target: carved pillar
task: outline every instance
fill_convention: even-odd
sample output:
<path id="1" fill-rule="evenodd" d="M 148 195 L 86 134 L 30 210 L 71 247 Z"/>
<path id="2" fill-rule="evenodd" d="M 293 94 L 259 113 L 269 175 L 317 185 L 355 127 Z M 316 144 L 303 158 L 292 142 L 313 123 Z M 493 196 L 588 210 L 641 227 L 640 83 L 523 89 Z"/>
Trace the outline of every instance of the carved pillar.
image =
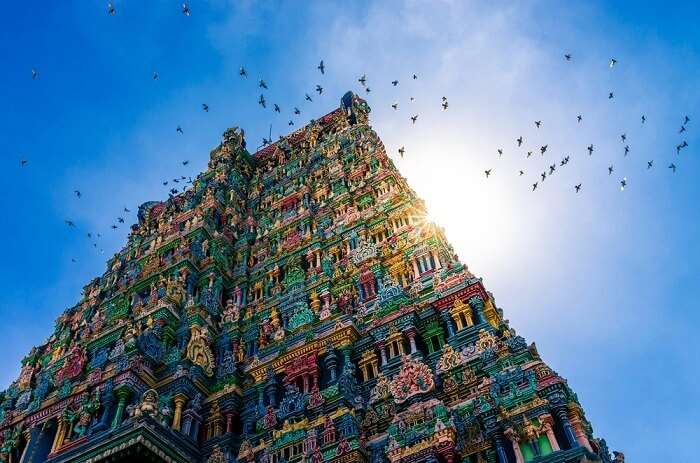
<path id="1" fill-rule="evenodd" d="M 574 433 L 572 426 L 569 420 L 566 406 L 560 406 L 554 409 L 555 414 L 560 422 L 570 447 L 574 448 L 579 446 L 579 444 Z"/>
<path id="2" fill-rule="evenodd" d="M 483 311 L 484 307 L 484 303 L 481 297 L 477 296 L 472 296 L 468 301 L 469 306 L 472 308 L 472 312 L 474 319 L 474 324 L 477 325 L 480 323 L 484 323 L 485 319 Z"/>
<path id="3" fill-rule="evenodd" d="M 34 425 L 31 429 L 25 431 L 25 436 L 26 444 L 19 461 L 20 463 L 24 463 L 30 460 L 40 436 L 41 430 L 38 425 Z"/>
<path id="4" fill-rule="evenodd" d="M 548 439 L 552 451 L 556 451 L 560 450 L 557 440 L 552 428 L 553 424 L 553 417 L 549 414 L 544 414 L 539 417 L 539 420 L 542 425 L 542 429 L 545 433 Z"/>
<path id="5" fill-rule="evenodd" d="M 172 429 L 180 432 L 181 426 L 181 422 L 183 409 L 188 399 L 184 394 L 178 394 L 173 397 L 175 408 L 173 416 Z"/>
<path id="6" fill-rule="evenodd" d="M 504 432 L 505 437 L 510 441 L 516 458 L 516 463 L 524 463 L 524 458 L 521 451 L 519 444 L 520 439 L 516 431 L 512 428 L 507 428 Z"/>
<path id="7" fill-rule="evenodd" d="M 583 425 L 580 407 L 575 404 L 571 404 L 569 408 L 569 417 L 577 442 L 582 446 L 593 452 L 592 448 L 584 430 Z"/>
<path id="8" fill-rule="evenodd" d="M 102 413 L 99 420 L 98 424 L 94 427 L 94 432 L 99 432 L 105 430 L 109 427 L 109 418 L 111 414 L 114 407 L 115 399 L 112 388 L 110 380 L 105 388 L 101 391 Z"/>
<path id="9" fill-rule="evenodd" d="M 414 280 L 415 280 L 419 279 L 420 275 L 420 274 L 416 259 L 414 258 L 413 257 L 412 262 L 414 274 Z"/>
<path id="10" fill-rule="evenodd" d="M 416 334 L 416 332 L 415 328 L 408 328 L 410 329 L 406 330 L 406 334 L 409 339 L 410 349 L 410 354 L 412 354 L 416 353 L 417 349 L 415 338 Z"/>
<path id="11" fill-rule="evenodd" d="M 232 425 L 233 413 L 231 412 L 227 412 L 226 415 L 226 431 L 225 431 L 227 434 L 232 432 Z"/>
<path id="12" fill-rule="evenodd" d="M 51 453 L 53 453 L 59 448 L 60 448 L 63 443 L 65 437 L 66 431 L 66 423 L 59 417 L 57 420 L 57 429 L 51 449 Z"/>
<path id="13" fill-rule="evenodd" d="M 117 407 L 114 418 L 112 422 L 112 428 L 116 428 L 121 423 L 124 410 L 125 410 L 126 402 L 129 397 L 131 392 L 127 386 L 120 386 L 116 391 L 118 402 Z"/>
<path id="14" fill-rule="evenodd" d="M 438 252 L 436 251 L 438 250 L 433 249 L 431 252 L 434 260 L 435 268 L 436 270 L 440 270 L 441 269 L 441 265 Z"/>
<path id="15" fill-rule="evenodd" d="M 444 310 L 446 311 L 441 312 L 441 316 L 447 328 L 448 333 L 448 337 L 450 337 L 454 336 L 455 332 L 452 319 L 448 311 Z"/>
<path id="16" fill-rule="evenodd" d="M 500 430 L 496 430 L 493 435 L 493 438 L 499 463 L 509 463 L 505 449 L 503 445 L 504 445 L 503 438 L 504 440 L 503 434 Z"/>
<path id="17" fill-rule="evenodd" d="M 382 362 L 381 366 L 382 366 L 386 365 L 387 361 L 386 347 L 384 343 L 382 342 L 378 344 L 378 349 L 379 347 Z"/>

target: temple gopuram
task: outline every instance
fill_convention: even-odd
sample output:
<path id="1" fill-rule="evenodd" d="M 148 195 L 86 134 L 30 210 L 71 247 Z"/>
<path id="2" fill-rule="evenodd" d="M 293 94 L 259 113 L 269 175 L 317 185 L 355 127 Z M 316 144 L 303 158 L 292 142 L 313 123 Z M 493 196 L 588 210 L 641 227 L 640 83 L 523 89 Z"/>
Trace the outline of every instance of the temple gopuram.
<path id="1" fill-rule="evenodd" d="M 0 461 L 8 463 L 128 462 L 207 463 L 492 463 L 625 461 L 621 452 L 611 456 L 604 440 L 595 438 L 577 397 L 565 380 L 543 362 L 536 349 L 510 327 L 494 297 L 456 256 L 442 229 L 427 221 L 425 205 L 406 184 L 368 123 L 369 106 L 355 94 L 346 93 L 339 108 L 251 155 L 247 150 L 242 129 L 227 129 L 219 146 L 211 152 L 208 167 L 187 190 L 168 199 L 143 204 L 125 246 L 107 262 L 106 273 L 85 285 L 81 301 L 57 318 L 53 334 L 23 358 L 20 377 L 0 394 Z"/>

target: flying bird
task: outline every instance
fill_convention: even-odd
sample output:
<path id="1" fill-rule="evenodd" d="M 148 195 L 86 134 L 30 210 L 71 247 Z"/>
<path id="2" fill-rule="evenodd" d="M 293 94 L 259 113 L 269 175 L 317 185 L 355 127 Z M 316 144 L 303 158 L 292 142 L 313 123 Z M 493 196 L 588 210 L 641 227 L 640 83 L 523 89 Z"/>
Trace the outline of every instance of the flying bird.
<path id="1" fill-rule="evenodd" d="M 625 145 L 624 150 L 624 154 L 625 152 L 624 156 L 627 156 L 630 150 L 630 149 L 629 145 Z"/>
<path id="2" fill-rule="evenodd" d="M 443 111 L 447 110 L 448 106 L 448 102 L 447 101 L 443 101 L 442 105 Z"/>
<path id="3" fill-rule="evenodd" d="M 182 7 L 182 12 L 184 15 L 189 17 L 191 14 L 191 12 L 189 6 L 188 7 L 187 3 L 183 3 L 181 9 Z"/>
<path id="4" fill-rule="evenodd" d="M 541 154 L 542 155 L 544 155 L 545 151 L 546 152 L 548 145 L 544 145 L 540 148 Z"/>
<path id="5" fill-rule="evenodd" d="M 325 68 L 323 60 L 322 59 L 317 67 L 318 71 L 319 69 L 322 75 L 323 74 L 325 73 Z"/>
<path id="6" fill-rule="evenodd" d="M 653 165 L 653 160 L 651 160 L 647 162 L 647 169 L 650 169 Z"/>
<path id="7" fill-rule="evenodd" d="M 366 76 L 364 73 L 358 80 L 359 83 L 363 86 L 365 86 L 366 82 Z"/>
<path id="8" fill-rule="evenodd" d="M 541 176 L 542 181 L 544 181 L 545 180 L 547 176 L 546 172 L 544 172 L 540 174 Z"/>
<path id="9" fill-rule="evenodd" d="M 526 158 L 527 158 L 531 157 L 532 153 L 532 151 L 528 151 L 527 154 Z"/>
<path id="10" fill-rule="evenodd" d="M 281 111 L 281 110 L 278 104 L 275 103 L 274 106 L 274 111 L 278 113 L 282 112 Z"/>
<path id="11" fill-rule="evenodd" d="M 580 191 L 582 184 L 578 184 L 574 187 L 577 194 Z"/>
<path id="12" fill-rule="evenodd" d="M 33 67 L 31 71 L 32 75 L 32 79 L 34 80 L 38 78 L 39 74 L 39 72 L 34 68 Z"/>
<path id="13" fill-rule="evenodd" d="M 540 128 L 541 122 L 542 121 L 537 120 L 539 121 L 536 121 L 534 122 L 537 128 Z"/>
<path id="14" fill-rule="evenodd" d="M 182 161 L 182 165 L 184 166 L 188 165 L 189 161 L 190 160 L 184 160 L 186 161 Z"/>
<path id="15" fill-rule="evenodd" d="M 589 156 L 592 155 L 592 154 L 594 150 L 593 144 L 592 144 L 588 146 L 587 149 L 589 153 Z"/>
<path id="16" fill-rule="evenodd" d="M 613 99 L 614 97 L 614 96 L 613 92 L 609 92 L 608 99 Z"/>
<path id="17" fill-rule="evenodd" d="M 676 165 L 673 163 L 671 163 L 668 167 L 670 170 L 671 168 L 674 174 L 676 171 Z"/>
<path id="18" fill-rule="evenodd" d="M 416 115 L 415 115 L 410 118 L 413 124 L 417 121 L 418 115 L 417 113 Z"/>
<path id="19" fill-rule="evenodd" d="M 110 228 L 114 230 L 116 230 L 118 227 L 116 225 L 112 224 Z"/>
<path id="20" fill-rule="evenodd" d="M 520 137 L 516 139 L 516 141 L 518 145 L 519 148 L 522 145 L 523 141 L 523 139 L 521 135 Z"/>
<path id="21" fill-rule="evenodd" d="M 268 89 L 267 85 L 264 80 L 260 79 L 258 83 L 258 86 L 261 88 Z"/>
<path id="22" fill-rule="evenodd" d="M 405 149 L 403 145 L 402 147 L 398 149 L 398 151 L 400 155 L 401 158 L 403 158 L 405 153 Z"/>
<path id="23" fill-rule="evenodd" d="M 75 227 L 75 223 L 73 221 L 69 220 L 64 220 L 64 221 L 67 225 L 67 226 L 71 227 Z"/>
<path id="24" fill-rule="evenodd" d="M 122 217 L 118 217 L 117 219 L 119 223 L 124 223 L 125 219 Z"/>
<path id="25" fill-rule="evenodd" d="M 300 114 L 300 110 L 296 107 L 294 107 L 294 113 L 295 115 L 299 115 Z"/>
<path id="26" fill-rule="evenodd" d="M 264 108 L 266 108 L 266 101 L 263 94 L 260 94 L 260 95 L 258 103 L 260 105 Z"/>
<path id="27" fill-rule="evenodd" d="M 492 169 L 487 169 L 489 170 L 485 170 L 484 172 L 486 176 L 487 179 L 490 176 Z"/>
<path id="28" fill-rule="evenodd" d="M 202 108 L 204 112 L 208 112 L 209 110 L 209 108 L 207 104 L 203 103 L 202 106 Z"/>
<path id="29" fill-rule="evenodd" d="M 520 170 L 519 173 L 520 176 L 524 175 L 524 171 L 522 170 Z"/>
<path id="30" fill-rule="evenodd" d="M 621 141 L 624 142 L 626 141 L 626 134 L 622 133 L 624 134 L 621 134 Z"/>
<path id="31" fill-rule="evenodd" d="M 288 121 L 288 126 L 293 126 L 294 124 L 295 123 L 291 120 Z"/>
<path id="32" fill-rule="evenodd" d="M 684 118 L 684 124 L 682 125 L 686 125 L 689 121 L 690 123 L 690 118 L 686 115 Z"/>
<path id="33" fill-rule="evenodd" d="M 642 114 L 641 119 L 642 124 L 644 124 L 646 122 L 646 118 L 644 114 L 643 116 Z"/>
<path id="34" fill-rule="evenodd" d="M 164 181 L 161 183 L 165 186 L 169 185 L 168 184 L 168 181 Z"/>
<path id="35" fill-rule="evenodd" d="M 570 54 L 565 54 L 564 56 L 567 61 L 570 61 L 572 57 L 572 55 Z"/>
<path id="36" fill-rule="evenodd" d="M 579 124 L 582 120 L 582 117 L 583 116 L 579 115 L 577 117 L 577 121 Z"/>
<path id="37" fill-rule="evenodd" d="M 74 190 L 74 192 L 78 199 L 80 199 L 82 195 L 82 194 L 79 190 L 75 189 L 77 190 Z"/>
<path id="38" fill-rule="evenodd" d="M 680 128 L 678 133 L 682 133 L 686 131 L 685 125 L 682 125 L 681 128 Z"/>
<path id="39" fill-rule="evenodd" d="M 247 77 L 247 72 L 243 66 L 241 66 L 239 70 L 239 76 L 243 77 Z"/>
<path id="40" fill-rule="evenodd" d="M 676 150 L 677 150 L 677 154 L 679 154 L 681 149 L 682 149 L 688 146 L 688 145 L 687 141 L 684 140 L 681 144 L 677 145 Z"/>
<path id="41" fill-rule="evenodd" d="M 414 75 L 412 76 L 415 81 L 417 78 L 418 78 L 416 74 L 412 74 Z"/>
<path id="42" fill-rule="evenodd" d="M 157 71 L 156 73 L 154 70 L 152 78 L 153 80 L 157 80 L 159 79 L 159 75 Z"/>
<path id="43" fill-rule="evenodd" d="M 620 182 L 620 187 L 621 191 L 625 191 L 624 190 L 627 185 L 627 181 L 625 176 Z"/>
<path id="44" fill-rule="evenodd" d="M 116 11 L 112 3 L 108 3 L 107 10 L 109 15 L 114 16 L 116 13 Z"/>
<path id="45" fill-rule="evenodd" d="M 177 132 L 181 134 L 184 134 L 183 130 L 179 124 L 176 129 L 176 133 Z"/>
<path id="46" fill-rule="evenodd" d="M 365 90 L 366 93 L 370 93 L 371 92 L 371 88 L 370 87 L 366 87 Z"/>
<path id="47" fill-rule="evenodd" d="M 615 58 L 611 58 L 609 62 L 609 67 L 612 68 L 617 64 L 617 60 Z"/>
<path id="48" fill-rule="evenodd" d="M 398 80 L 394 80 L 390 83 L 394 86 L 397 86 L 399 82 Z"/>
<path id="49" fill-rule="evenodd" d="M 20 162 L 21 167 L 25 167 L 28 162 L 26 159 L 22 159 Z"/>
<path id="50" fill-rule="evenodd" d="M 550 171 L 549 172 L 550 177 L 554 172 L 556 168 L 556 164 L 553 164 L 549 166 Z"/>
<path id="51" fill-rule="evenodd" d="M 497 151 L 499 155 L 499 157 L 502 156 L 503 152 L 504 151 L 500 148 L 498 149 L 497 150 Z"/>
<path id="52" fill-rule="evenodd" d="M 123 210 L 123 211 L 127 213 L 131 212 L 128 208 L 124 207 Z"/>
<path id="53" fill-rule="evenodd" d="M 613 167 L 611 164 L 608 168 L 609 175 L 611 175 L 613 172 Z"/>
<path id="54" fill-rule="evenodd" d="M 305 100 L 312 102 L 313 101 L 311 97 L 307 92 L 305 95 Z"/>
<path id="55" fill-rule="evenodd" d="M 319 85 L 316 85 L 315 92 L 316 90 L 319 94 L 320 96 L 323 92 L 323 87 Z"/>
<path id="56" fill-rule="evenodd" d="M 538 185 L 538 182 L 534 182 L 536 183 L 533 183 L 532 187 L 532 191 L 535 191 Z"/>
<path id="57" fill-rule="evenodd" d="M 391 107 L 395 110 L 399 109 L 398 108 L 398 104 L 396 103 L 392 104 Z"/>

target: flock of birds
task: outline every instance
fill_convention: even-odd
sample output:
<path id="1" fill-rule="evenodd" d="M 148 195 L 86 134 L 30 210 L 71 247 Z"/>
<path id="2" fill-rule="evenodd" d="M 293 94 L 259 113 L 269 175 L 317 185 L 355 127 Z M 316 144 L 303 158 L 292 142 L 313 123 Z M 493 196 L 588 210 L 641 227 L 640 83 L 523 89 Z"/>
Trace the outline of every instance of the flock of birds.
<path id="1" fill-rule="evenodd" d="M 557 167 L 562 167 L 567 165 L 570 161 L 570 156 L 566 155 L 559 161 L 558 166 L 556 160 L 546 169 L 538 175 L 535 182 L 531 184 L 532 191 L 535 191 L 547 178 L 552 176 L 557 171 Z M 631 150 L 627 141 L 627 137 L 626 133 L 622 133 L 619 138 L 623 144 L 624 157 L 627 157 Z M 681 134 L 687 131 L 687 127 L 691 120 L 689 116 L 684 116 L 678 133 Z M 676 146 L 676 153 L 679 154 L 684 148 L 688 147 L 687 140 L 684 140 Z M 626 177 L 622 177 L 619 182 L 621 192 L 627 187 L 628 181 Z M 608 65 L 610 69 L 615 68 L 618 62 L 616 58 L 610 58 Z M 589 157 L 593 155 L 595 148 L 593 144 L 589 144 L 586 148 Z M 544 143 L 539 149 L 541 156 L 544 156 L 548 149 L 548 145 Z M 578 183 L 573 185 L 573 189 L 577 194 L 581 191 L 583 184 Z M 677 170 L 677 166 L 673 161 L 667 166 L 674 174 Z M 520 135 L 515 141 L 518 148 L 522 147 L 524 140 Z M 489 168 L 483 171 L 487 179 L 493 174 L 493 168 Z M 651 169 L 654 165 L 654 159 L 646 161 L 647 170 Z M 533 122 L 536 129 L 540 129 L 542 125 L 542 120 L 537 120 Z M 611 176 L 614 171 L 614 165 L 610 164 L 607 168 L 608 175 Z M 572 61 L 572 54 L 566 53 L 563 58 L 567 61 Z M 503 148 L 497 148 L 496 151 L 500 159 L 504 152 Z M 582 124 L 583 116 L 579 113 L 576 118 L 578 124 Z M 645 125 L 647 120 L 646 115 L 641 115 L 641 125 Z M 526 151 L 526 159 L 532 157 L 533 151 Z M 614 92 L 608 92 L 608 99 L 614 99 Z M 521 169 L 518 172 L 519 177 L 525 175 L 525 171 Z M 402 146 L 398 153 L 403 157 L 404 153 L 404 149 Z"/>
<path id="2" fill-rule="evenodd" d="M 555 160 L 543 172 L 539 173 L 532 186 L 532 191 L 537 190 L 542 183 L 556 173 L 558 168 L 567 166 L 571 159 L 571 155 L 565 155 L 559 161 Z M 193 182 L 191 177 L 181 175 L 175 178 L 163 180 L 162 185 L 168 188 L 168 195 L 172 197 L 186 190 Z M 265 93 L 269 88 L 266 81 L 260 77 L 257 83 L 260 93 L 257 103 L 264 109 L 268 108 L 268 98 Z M 109 228 L 116 231 L 125 221 L 124 214 L 131 213 L 130 209 L 125 206 Z M 98 240 L 103 236 L 99 233 L 87 232 L 86 237 L 90 240 L 93 247 L 103 254 L 103 249 L 98 246 Z M 317 83 L 313 91 L 304 94 L 304 102 L 313 102 L 312 93 L 324 94 L 324 87 Z M 366 94 L 371 92 L 366 73 L 356 79 Z M 630 150 L 626 134 L 622 133 L 619 138 L 623 144 L 625 158 L 629 154 Z M 691 119 L 686 115 L 683 119 L 678 134 L 686 132 Z M 262 143 L 257 149 L 267 146 L 272 143 L 271 130 L 270 126 L 270 136 L 262 138 Z M 440 103 L 443 112 L 449 109 L 448 97 L 442 96 Z M 326 66 L 321 59 L 316 68 L 322 77 L 326 72 Z M 192 13 L 187 3 L 183 3 L 180 9 L 188 18 Z M 248 73 L 245 67 L 241 66 L 238 73 L 241 79 L 248 79 Z M 108 3 L 107 13 L 111 16 L 117 15 L 117 11 L 112 3 Z M 675 147 L 678 154 L 689 144 L 684 140 Z M 525 142 L 522 135 L 514 140 L 518 148 L 522 148 Z M 276 113 L 283 113 L 279 103 L 273 102 L 271 108 Z M 539 147 L 540 156 L 544 157 L 548 150 L 548 143 Z M 484 170 L 485 178 L 490 178 L 495 171 L 492 167 Z M 418 113 L 410 115 L 411 124 L 415 125 L 420 117 Z M 36 80 L 39 76 L 39 71 L 34 67 L 31 71 L 31 79 Z M 77 228 L 75 221 L 66 218 L 65 223 L 70 228 Z M 590 157 L 596 149 L 592 143 L 585 148 Z M 621 191 L 627 186 L 627 178 L 623 177 L 619 182 Z M 398 150 L 399 157 L 403 159 L 407 151 L 402 145 Z M 302 113 L 297 105 L 290 112 L 296 117 Z M 572 186 L 576 194 L 582 190 L 582 182 Z M 619 62 L 612 57 L 608 64 L 612 70 Z M 210 109 L 208 103 L 201 103 L 202 112 L 208 113 Z M 84 195 L 78 188 L 73 193 L 79 201 Z M 543 124 L 542 120 L 534 120 L 535 129 L 540 129 Z M 675 174 L 677 167 L 672 161 L 667 167 Z M 151 78 L 155 81 L 160 80 L 159 72 L 154 71 Z M 176 133 L 184 136 L 184 129 L 177 124 Z M 393 102 L 390 107 L 396 112 L 399 108 L 399 102 Z M 497 148 L 498 159 L 504 155 L 504 148 Z M 647 169 L 654 167 L 654 159 L 647 160 Z M 572 59 L 572 54 L 566 53 L 563 58 L 569 63 Z M 525 156 L 526 160 L 532 156 L 534 150 L 527 150 Z M 614 165 L 609 165 L 607 169 L 610 177 L 614 171 Z M 577 124 L 582 123 L 584 117 L 580 114 L 576 116 Z M 28 165 L 28 159 L 21 159 L 20 163 L 23 168 Z M 390 82 L 393 87 L 399 86 L 399 80 L 395 79 Z M 641 125 L 645 124 L 647 120 L 645 115 L 641 115 Z M 182 160 L 181 164 L 184 168 L 189 164 L 189 160 Z M 518 176 L 525 176 L 525 170 L 518 169 Z M 409 77 L 414 81 L 418 79 L 418 75 L 414 73 Z M 608 92 L 608 99 L 614 99 L 614 92 Z M 293 127 L 294 121 L 289 118 L 288 125 Z M 411 96 L 410 102 L 416 99 Z"/>

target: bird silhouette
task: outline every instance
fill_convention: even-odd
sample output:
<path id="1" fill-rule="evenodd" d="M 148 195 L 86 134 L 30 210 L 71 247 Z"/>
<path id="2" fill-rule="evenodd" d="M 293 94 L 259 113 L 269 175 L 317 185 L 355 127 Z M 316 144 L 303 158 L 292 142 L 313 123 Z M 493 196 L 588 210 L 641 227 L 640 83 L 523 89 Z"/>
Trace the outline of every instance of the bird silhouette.
<path id="1" fill-rule="evenodd" d="M 690 118 L 686 115 L 684 118 L 684 122 L 683 125 L 686 125 L 689 121 L 690 123 Z"/>
<path id="2" fill-rule="evenodd" d="M 118 217 L 117 220 L 120 223 L 124 223 L 125 219 L 122 217 Z"/>
<path id="3" fill-rule="evenodd" d="M 239 70 L 239 76 L 243 77 L 247 77 L 247 72 L 246 70 L 242 65 Z"/>
<path id="4" fill-rule="evenodd" d="M 371 92 L 371 88 L 370 87 L 366 87 L 365 90 L 366 93 L 370 93 Z"/>
<path id="5" fill-rule="evenodd" d="M 519 171 L 519 176 L 520 176 L 524 175 L 524 171 L 522 170 Z"/>
<path id="6" fill-rule="evenodd" d="M 413 124 L 417 121 L 418 115 L 417 113 L 416 115 L 415 115 L 410 118 Z"/>
<path id="7" fill-rule="evenodd" d="M 490 176 L 492 169 L 487 169 L 489 170 L 485 170 L 484 172 L 486 176 L 487 179 Z"/>
<path id="8" fill-rule="evenodd" d="M 611 164 L 608 168 L 609 175 L 610 175 L 613 173 L 613 169 L 614 170 L 612 165 Z"/>
<path id="9" fill-rule="evenodd" d="M 322 59 L 317 67 L 317 69 L 322 73 L 320 74 L 324 74 L 325 73 L 325 69 L 324 62 Z"/>
<path id="10" fill-rule="evenodd" d="M 630 149 L 629 145 L 625 145 L 624 150 L 624 156 L 627 156 L 630 150 Z"/>
<path id="11" fill-rule="evenodd" d="M 295 123 L 291 120 L 288 121 L 288 126 L 293 126 L 294 124 Z"/>
<path id="12" fill-rule="evenodd" d="M 644 124 L 646 122 L 646 118 L 644 114 L 643 116 L 642 114 L 641 119 L 642 124 Z"/>
<path id="13" fill-rule="evenodd" d="M 545 180 L 547 176 L 546 172 L 544 172 L 540 174 L 541 176 L 542 181 L 544 181 Z"/>
<path id="14" fill-rule="evenodd" d="M 258 83 L 258 86 L 261 88 L 268 89 L 267 85 L 264 80 L 260 79 Z"/>
<path id="15" fill-rule="evenodd" d="M 153 80 L 157 80 L 159 79 L 159 75 L 158 72 L 154 71 L 153 74 L 152 78 Z"/>
<path id="16" fill-rule="evenodd" d="M 516 139 L 517 145 L 518 143 L 518 147 L 520 147 L 522 145 L 523 141 L 523 137 L 522 136 L 518 136 L 520 137 Z"/>
<path id="17" fill-rule="evenodd" d="M 677 154 L 680 154 L 680 150 L 688 146 L 687 140 L 686 142 L 685 139 L 682 143 L 676 146 Z"/>
<path id="18" fill-rule="evenodd" d="M 316 85 L 315 91 L 319 93 L 320 96 L 323 92 L 323 87 L 320 85 Z"/>
<path id="19" fill-rule="evenodd" d="M 532 184 L 532 191 L 535 191 L 537 189 L 538 183 L 539 182 L 536 182 Z"/>
<path id="20" fill-rule="evenodd" d="M 497 149 L 497 150 L 499 157 L 502 156 L 503 152 L 504 151 L 501 148 Z"/>
<path id="21" fill-rule="evenodd" d="M 614 96 L 613 92 L 609 92 L 608 99 L 613 99 L 614 97 Z"/>
<path id="22" fill-rule="evenodd" d="M 260 94 L 259 101 L 258 99 L 258 104 L 262 106 L 264 108 L 266 108 L 266 101 L 263 94 Z"/>
<path id="23" fill-rule="evenodd" d="M 582 117 L 583 116 L 579 115 L 577 117 L 577 121 L 579 124 L 582 120 Z"/>
<path id="24" fill-rule="evenodd" d="M 82 196 L 82 193 L 78 190 L 74 190 L 74 193 L 77 197 L 79 200 Z"/>
<path id="25" fill-rule="evenodd" d="M 118 227 L 116 225 L 112 224 L 110 228 L 114 230 L 116 230 Z"/>
<path id="26" fill-rule="evenodd" d="M 545 151 L 546 152 L 548 145 L 544 145 L 540 148 L 541 154 L 542 155 L 544 155 Z"/>
<path id="27" fill-rule="evenodd" d="M 403 158 L 405 153 L 405 149 L 404 146 L 403 146 L 398 149 L 398 153 L 399 152 L 401 158 Z"/>
<path id="28" fill-rule="evenodd" d="M 570 54 L 565 54 L 564 56 L 567 61 L 570 61 L 572 57 L 572 55 Z"/>
<path id="29" fill-rule="evenodd" d="M 391 107 L 395 110 L 399 109 L 398 108 L 398 104 L 396 103 L 392 104 Z"/>
<path id="30" fill-rule="evenodd" d="M 575 192 L 578 193 L 581 189 L 582 184 L 578 184 L 573 188 L 575 188 Z"/>
<path id="31" fill-rule="evenodd" d="M 177 132 L 181 134 L 184 134 L 183 130 L 179 124 L 176 129 L 176 133 Z"/>
<path id="32" fill-rule="evenodd" d="M 108 3 L 107 10 L 108 14 L 112 16 L 114 16 L 116 13 L 116 11 L 112 3 Z"/>
<path id="33" fill-rule="evenodd" d="M 676 171 L 676 165 L 673 163 L 672 163 L 667 167 L 673 171 L 674 174 Z"/>
<path id="34" fill-rule="evenodd" d="M 539 120 L 534 122 L 537 128 L 540 128 L 541 124 L 541 121 Z"/>
<path id="35" fill-rule="evenodd" d="M 33 81 L 34 80 L 38 78 L 39 74 L 38 70 L 37 70 L 34 68 L 33 67 L 31 71 L 32 77 Z"/>
<path id="36" fill-rule="evenodd" d="M 183 162 L 182 160 L 182 165 L 184 166 L 188 165 L 189 161 L 190 160 L 184 160 Z"/>
<path id="37" fill-rule="evenodd" d="M 685 125 L 682 125 L 681 128 L 680 128 L 678 133 L 682 133 L 686 131 Z"/>
<path id="38" fill-rule="evenodd" d="M 25 167 L 27 165 L 28 161 L 29 160 L 23 159 L 19 161 L 21 162 L 20 163 L 21 167 Z"/>
<path id="39" fill-rule="evenodd" d="M 647 162 L 647 169 L 650 169 L 653 165 L 653 160 L 651 160 Z"/>
<path id="40" fill-rule="evenodd" d="M 419 77 L 415 74 L 412 75 L 414 76 L 412 76 L 414 80 L 415 80 Z"/>
<path id="41" fill-rule="evenodd" d="M 617 60 L 615 58 L 611 58 L 609 62 L 609 67 L 612 68 L 617 64 Z"/>
<path id="42" fill-rule="evenodd" d="M 67 226 L 71 227 L 75 227 L 75 223 L 73 221 L 69 220 L 64 220 L 64 222 L 65 222 Z"/>
<path id="43" fill-rule="evenodd" d="M 204 112 L 208 112 L 209 110 L 209 108 L 207 104 L 203 103 L 202 106 L 202 108 Z"/>
<path id="44" fill-rule="evenodd" d="M 625 176 L 620 182 L 620 187 L 621 191 L 625 191 L 624 190 L 627 185 L 627 180 Z"/>
<path id="45" fill-rule="evenodd" d="M 296 107 L 294 107 L 294 111 L 293 111 L 295 115 L 299 115 L 300 114 L 300 110 Z"/>
<path id="46" fill-rule="evenodd" d="M 366 76 L 364 73 L 358 80 L 359 83 L 363 86 L 365 86 L 366 82 Z"/>
<path id="47" fill-rule="evenodd" d="M 312 102 L 313 101 L 311 97 L 307 92 L 305 95 L 305 100 Z"/>
<path id="48" fill-rule="evenodd" d="M 550 171 L 549 172 L 550 177 L 554 172 L 556 168 L 556 164 L 553 164 L 549 166 Z"/>
<path id="49" fill-rule="evenodd" d="M 624 142 L 626 141 L 626 134 L 622 133 L 624 134 L 621 134 L 621 141 Z"/>
<path id="50" fill-rule="evenodd" d="M 587 149 L 589 153 L 589 156 L 592 155 L 592 154 L 594 150 L 593 144 L 592 144 L 588 146 Z"/>
<path id="51" fill-rule="evenodd" d="M 532 151 L 528 151 L 526 157 L 527 158 L 531 157 L 532 153 Z"/>
<path id="52" fill-rule="evenodd" d="M 191 12 L 189 6 L 188 7 L 187 3 L 183 3 L 181 8 L 184 15 L 189 17 L 191 14 Z"/>
<path id="53" fill-rule="evenodd" d="M 128 208 L 124 207 L 123 210 L 124 212 L 129 213 L 131 212 Z"/>
<path id="54" fill-rule="evenodd" d="M 448 106 L 448 102 L 446 101 L 445 100 L 442 104 L 443 111 L 447 110 Z"/>
<path id="55" fill-rule="evenodd" d="M 397 86 L 399 82 L 398 80 L 394 80 L 390 83 L 394 86 Z"/>

